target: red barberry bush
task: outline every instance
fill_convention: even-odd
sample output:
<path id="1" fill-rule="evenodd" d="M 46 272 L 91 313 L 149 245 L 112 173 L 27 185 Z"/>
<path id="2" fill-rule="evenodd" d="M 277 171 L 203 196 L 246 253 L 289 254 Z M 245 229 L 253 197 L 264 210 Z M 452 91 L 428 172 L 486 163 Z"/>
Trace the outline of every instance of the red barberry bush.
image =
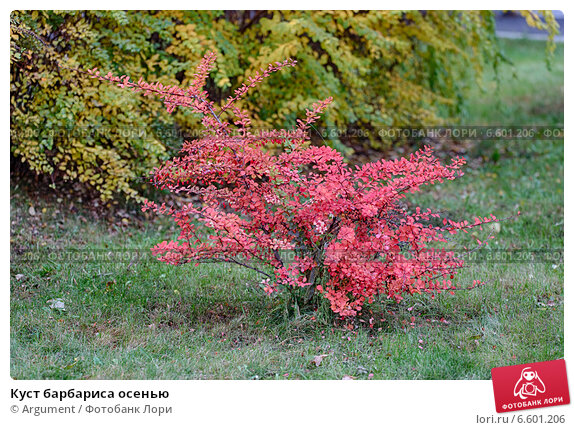
<path id="1" fill-rule="evenodd" d="M 187 88 L 131 81 L 128 76 L 101 75 L 96 69 L 88 71 L 92 76 L 147 95 L 160 96 L 169 112 L 178 107 L 188 108 L 203 115 L 204 134 L 201 139 L 184 143 L 181 154 L 152 171 L 151 181 L 157 187 L 175 194 L 195 196 L 194 202 L 178 207 L 146 201 L 142 209 L 172 216 L 180 229 L 178 240 L 161 242 L 151 250 L 163 262 L 176 265 L 192 262 L 211 261 L 231 262 L 257 271 L 263 278 L 261 285 L 269 295 L 287 290 L 309 301 L 312 297 L 321 296 L 328 300 L 333 311 L 341 316 L 355 316 L 366 302 L 382 297 L 400 301 L 405 294 L 430 293 L 473 287 L 456 286 L 451 280 L 464 263 L 461 257 L 439 247 L 451 236 L 496 220 L 494 216 L 474 218 L 474 222 L 445 219 L 431 209 L 408 210 L 403 201 L 408 194 L 419 192 L 423 186 L 454 179 L 462 175 L 463 158 L 455 158 L 448 164 L 441 164 L 428 146 L 407 157 L 396 160 L 383 160 L 356 167 L 349 166 L 340 153 L 330 147 L 309 145 L 308 129 L 332 101 L 331 97 L 315 104 L 293 130 L 254 131 L 250 129 L 250 115 L 239 107 L 241 98 L 270 74 L 295 65 L 293 59 L 273 64 L 250 78 L 219 109 L 210 100 L 204 87 L 216 56 L 210 52 L 199 65 L 192 85 Z"/>

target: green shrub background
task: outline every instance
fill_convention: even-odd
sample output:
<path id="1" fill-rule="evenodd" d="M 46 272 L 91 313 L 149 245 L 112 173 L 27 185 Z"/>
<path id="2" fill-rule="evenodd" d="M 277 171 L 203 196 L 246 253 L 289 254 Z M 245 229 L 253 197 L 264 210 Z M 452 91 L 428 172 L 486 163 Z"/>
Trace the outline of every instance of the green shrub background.
<path id="1" fill-rule="evenodd" d="M 269 63 L 291 57 L 298 60 L 298 68 L 276 74 L 244 100 L 242 107 L 254 113 L 256 127 L 291 126 L 314 101 L 333 95 L 335 102 L 321 124 L 331 130 L 345 130 L 350 127 L 370 131 L 368 140 L 338 138 L 338 133 L 325 135 L 325 142 L 347 153 L 350 147 L 363 144 L 379 150 L 390 143 L 379 139 L 375 133 L 380 127 L 452 124 L 464 116 L 466 95 L 471 87 L 478 85 L 484 68 L 496 66 L 504 59 L 495 39 L 493 12 L 488 11 L 157 11 L 14 11 L 11 16 L 11 154 L 36 173 L 49 178 L 56 187 L 63 181 L 83 184 L 105 201 L 117 196 L 138 199 L 146 193 L 145 178 L 150 169 L 172 154 L 181 140 L 178 134 L 165 136 L 165 130 L 196 130 L 199 118 L 180 110 L 169 117 L 159 101 L 141 97 L 86 77 L 79 70 L 96 67 L 102 71 L 185 87 L 192 80 L 195 65 L 208 50 L 218 53 L 217 70 L 212 73 L 208 89 L 213 100 L 220 101 L 231 95 L 244 79 Z M 534 14 L 523 12 L 529 24 L 557 33 L 556 23 L 550 13 Z"/>

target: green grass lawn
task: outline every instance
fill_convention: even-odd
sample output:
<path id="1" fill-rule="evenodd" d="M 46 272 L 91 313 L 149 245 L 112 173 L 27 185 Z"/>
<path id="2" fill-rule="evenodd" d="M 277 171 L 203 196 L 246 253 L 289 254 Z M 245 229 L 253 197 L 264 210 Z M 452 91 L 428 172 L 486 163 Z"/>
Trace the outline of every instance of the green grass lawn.
<path id="1" fill-rule="evenodd" d="M 360 379 L 489 379 L 491 367 L 561 358 L 564 353 L 563 265 L 559 255 L 555 261 L 510 263 L 485 262 L 473 264 L 456 278 L 462 285 L 481 278 L 487 285 L 454 295 L 416 296 L 399 303 L 381 303 L 369 309 L 376 321 L 374 329 L 360 321 L 342 322 L 327 318 L 325 312 L 309 313 L 296 317 L 282 300 L 268 298 L 257 286 L 259 278 L 249 270 L 225 265 L 171 267 L 157 262 L 148 254 L 149 247 L 174 235 L 173 227 L 165 220 L 142 221 L 126 215 L 111 223 L 86 211 L 70 209 L 70 202 L 41 199 L 13 184 L 11 206 L 11 376 L 20 379 L 340 379 L 347 375 Z M 563 141 L 520 141 L 512 142 L 478 142 L 468 153 L 482 161 L 468 168 L 465 177 L 430 189 L 416 201 L 460 219 L 495 213 L 499 219 L 521 212 L 520 217 L 501 223 L 500 233 L 489 244 L 491 249 L 563 250 Z M 505 52 L 515 65 L 501 68 L 499 87 L 493 87 L 491 75 L 484 81 L 485 92 L 475 91 L 467 119 L 469 124 L 548 125 L 563 124 L 563 50 L 559 45 L 551 72 L 544 64 L 544 42 L 504 41 Z M 65 261 L 47 251 L 54 248 L 90 250 L 102 260 Z M 119 249 L 140 250 L 140 258 L 105 259 L 107 251 Z M 50 309 L 49 299 L 63 299 L 65 310 Z M 36 249 L 37 261 L 31 261 L 29 253 L 18 253 L 19 247 Z M 318 367 L 312 360 L 319 355 L 323 359 Z"/>

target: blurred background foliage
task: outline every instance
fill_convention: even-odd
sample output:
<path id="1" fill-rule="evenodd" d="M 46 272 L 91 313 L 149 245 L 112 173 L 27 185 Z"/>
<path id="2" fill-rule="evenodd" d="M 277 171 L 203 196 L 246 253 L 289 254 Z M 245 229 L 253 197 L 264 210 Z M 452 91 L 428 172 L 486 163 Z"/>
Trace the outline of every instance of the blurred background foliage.
<path id="1" fill-rule="evenodd" d="M 167 116 L 160 101 L 141 97 L 86 77 L 80 70 L 97 67 L 101 71 L 186 87 L 193 77 L 195 66 L 207 50 L 218 53 L 217 68 L 212 74 L 207 88 L 214 101 L 225 100 L 246 78 L 269 63 L 292 57 L 298 61 L 298 67 L 275 74 L 242 102 L 242 106 L 253 113 L 255 127 L 291 127 L 313 102 L 333 95 L 335 102 L 321 121 L 325 131 L 313 139 L 332 146 L 352 157 L 355 151 L 382 151 L 405 142 L 382 141 L 376 133 L 381 127 L 451 125 L 465 119 L 467 93 L 480 84 L 484 68 L 496 68 L 505 60 L 495 36 L 493 11 L 269 11 L 14 11 L 11 16 L 11 144 L 12 167 L 29 169 L 58 189 L 69 183 L 90 191 L 104 202 L 116 197 L 140 200 L 148 191 L 144 181 L 151 168 L 175 153 L 182 141 L 182 133 L 193 136 L 198 129 L 199 118 L 182 110 Z M 548 54 L 553 50 L 552 37 L 559 30 L 551 12 L 521 12 L 528 24 L 549 31 Z"/>

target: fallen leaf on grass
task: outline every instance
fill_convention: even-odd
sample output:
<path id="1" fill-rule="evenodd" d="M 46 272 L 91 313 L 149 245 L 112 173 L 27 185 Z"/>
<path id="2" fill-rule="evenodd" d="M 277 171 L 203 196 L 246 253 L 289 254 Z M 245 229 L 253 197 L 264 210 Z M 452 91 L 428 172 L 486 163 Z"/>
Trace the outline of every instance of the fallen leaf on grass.
<path id="1" fill-rule="evenodd" d="M 63 311 L 65 310 L 65 304 L 63 300 L 64 299 L 58 298 L 54 299 L 51 299 L 46 302 L 50 304 L 49 308 L 56 309 L 58 310 Z"/>
<path id="2" fill-rule="evenodd" d="M 500 233 L 501 229 L 501 224 L 496 222 L 492 223 L 491 222 L 490 226 L 491 232 L 496 233 Z"/>
<path id="3" fill-rule="evenodd" d="M 317 367 L 321 365 L 323 358 L 327 357 L 329 355 L 327 354 L 321 354 L 323 355 L 318 355 L 314 357 L 311 361 L 312 365 L 314 363 Z"/>
<path id="4" fill-rule="evenodd" d="M 344 375 L 342 379 L 343 380 L 355 380 L 356 378 L 350 375 Z"/>
<path id="5" fill-rule="evenodd" d="M 16 280 L 19 281 L 23 279 L 25 275 L 21 274 L 16 274 L 15 277 Z"/>

